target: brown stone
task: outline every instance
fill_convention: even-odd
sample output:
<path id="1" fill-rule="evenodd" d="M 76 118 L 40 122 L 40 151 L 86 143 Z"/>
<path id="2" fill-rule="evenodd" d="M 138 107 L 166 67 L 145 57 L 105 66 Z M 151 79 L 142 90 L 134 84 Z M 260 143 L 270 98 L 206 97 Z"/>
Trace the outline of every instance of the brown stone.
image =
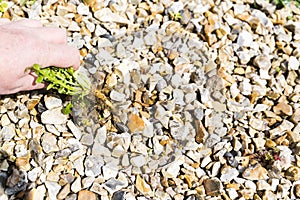
<path id="1" fill-rule="evenodd" d="M 196 130 L 196 134 L 195 139 L 197 143 L 204 143 L 205 140 L 208 135 L 207 130 L 206 132 L 205 128 L 200 120 L 195 120 Z"/>
<path id="2" fill-rule="evenodd" d="M 206 193 L 206 195 L 211 196 L 219 196 L 221 193 L 221 185 L 222 185 L 220 181 L 216 178 L 211 178 L 213 179 L 206 179 L 204 182 L 204 186 Z"/>
<path id="3" fill-rule="evenodd" d="M 78 200 L 95 200 L 97 199 L 96 194 L 90 191 L 86 190 L 81 190 L 80 192 L 79 190 L 78 196 Z"/>

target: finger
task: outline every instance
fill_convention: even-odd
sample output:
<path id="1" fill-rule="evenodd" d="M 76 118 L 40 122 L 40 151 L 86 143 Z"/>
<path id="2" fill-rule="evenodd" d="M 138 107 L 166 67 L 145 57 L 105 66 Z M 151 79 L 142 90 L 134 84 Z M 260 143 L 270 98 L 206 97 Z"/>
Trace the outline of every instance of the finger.
<path id="1" fill-rule="evenodd" d="M 10 23 L 10 20 L 6 18 L 0 18 L 0 25 L 2 25 Z"/>
<path id="2" fill-rule="evenodd" d="M 43 67 L 52 66 L 60 67 L 64 68 L 73 66 L 74 69 L 78 69 L 80 65 L 80 57 L 79 50 L 74 47 L 69 46 L 65 44 L 57 44 L 47 43 L 49 44 L 45 45 L 47 49 L 44 51 L 44 55 L 42 55 L 41 62 Z"/>
<path id="3" fill-rule="evenodd" d="M 36 28 L 32 30 L 35 35 L 36 35 L 47 42 L 51 43 L 60 44 L 67 44 L 67 34 L 65 29 L 50 27 L 44 27 L 40 28 Z"/>
<path id="4" fill-rule="evenodd" d="M 21 84 L 20 88 L 21 90 L 19 91 L 26 91 L 31 90 L 40 89 L 45 87 L 45 84 L 43 83 L 38 83 L 34 82 L 36 81 L 36 76 L 31 75 L 33 74 L 29 74 L 25 76 L 20 79 L 19 78 L 19 83 Z"/>
<path id="5" fill-rule="evenodd" d="M 41 21 L 37 20 L 27 19 L 22 19 L 20 20 L 12 22 L 15 24 L 13 25 L 18 25 L 28 27 L 43 27 L 43 23 L 42 25 Z"/>

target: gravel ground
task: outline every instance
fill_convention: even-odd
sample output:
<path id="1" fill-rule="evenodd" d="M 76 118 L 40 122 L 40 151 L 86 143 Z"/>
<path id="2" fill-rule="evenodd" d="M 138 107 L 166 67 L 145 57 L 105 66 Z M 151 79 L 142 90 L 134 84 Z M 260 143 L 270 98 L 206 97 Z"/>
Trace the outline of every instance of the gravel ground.
<path id="1" fill-rule="evenodd" d="M 93 87 L 85 102 L 75 102 L 71 97 L 59 95 L 52 91 L 41 90 L 0 97 L 0 139 L 1 145 L 0 168 L 0 200 L 13 199 L 81 200 L 90 199 L 135 200 L 154 199 L 160 200 L 233 199 L 300 199 L 300 75 L 299 71 L 300 43 L 300 9 L 293 2 L 284 7 L 275 5 L 263 0 L 234 0 L 230 1 L 192 0 L 159 0 L 155 1 L 127 0 L 103 1 L 85 0 L 86 4 L 78 0 L 64 1 L 60 0 L 28 1 L 23 7 L 16 1 L 9 2 L 9 9 L 1 16 L 16 20 L 22 17 L 41 20 L 47 26 L 59 26 L 67 29 L 69 43 L 80 49 L 82 61 L 81 71 L 90 77 Z M 61 109 L 70 101 L 78 104 L 70 115 L 61 114 Z"/>

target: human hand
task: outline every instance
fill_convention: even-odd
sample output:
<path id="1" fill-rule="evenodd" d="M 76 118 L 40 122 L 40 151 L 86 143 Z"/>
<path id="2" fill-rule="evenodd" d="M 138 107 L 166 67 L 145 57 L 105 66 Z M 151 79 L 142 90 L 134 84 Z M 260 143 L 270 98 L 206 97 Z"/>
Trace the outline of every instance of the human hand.
<path id="1" fill-rule="evenodd" d="M 27 19 L 11 22 L 7 19 L 0 19 L 0 39 L 1 43 L 0 48 L 0 94 L 12 94 L 18 92 L 43 88 L 45 84 L 35 84 L 36 74 L 25 72 L 26 68 L 30 67 L 34 64 L 39 64 L 43 67 L 54 66 L 63 68 L 73 66 L 74 69 L 78 69 L 80 64 L 80 56 L 79 51 L 75 48 L 67 45 L 67 38 L 66 31 L 62 29 L 50 27 L 43 27 L 40 21 Z"/>

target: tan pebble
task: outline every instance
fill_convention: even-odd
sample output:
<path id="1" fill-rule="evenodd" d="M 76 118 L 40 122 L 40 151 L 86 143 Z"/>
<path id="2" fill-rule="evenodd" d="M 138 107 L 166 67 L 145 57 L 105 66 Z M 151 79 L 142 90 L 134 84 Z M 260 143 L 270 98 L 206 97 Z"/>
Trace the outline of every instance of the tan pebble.
<path id="1" fill-rule="evenodd" d="M 300 108 L 297 108 L 293 114 L 291 118 L 291 120 L 295 123 L 296 123 L 300 122 Z"/>
<path id="2" fill-rule="evenodd" d="M 292 54 L 293 48 L 289 45 L 285 45 L 287 46 L 283 47 L 283 49 L 282 49 L 284 53 L 285 53 L 290 56 Z"/>
<path id="3" fill-rule="evenodd" d="M 293 110 L 291 106 L 284 102 L 280 102 L 275 106 L 273 107 L 273 111 L 277 114 L 284 113 L 286 115 L 291 116 L 293 114 Z"/>
<path id="4" fill-rule="evenodd" d="M 285 173 L 285 178 L 287 178 L 287 179 L 292 181 L 296 181 L 300 180 L 300 168 L 295 166 L 290 166 L 292 167 L 289 167 Z"/>
<path id="5" fill-rule="evenodd" d="M 267 141 L 266 139 L 265 147 L 272 148 L 276 147 L 277 143 L 276 145 L 276 142 L 275 142 L 270 139 L 268 139 Z"/>
<path id="6" fill-rule="evenodd" d="M 258 194 L 254 194 L 253 199 L 256 200 L 261 200 L 261 198 Z"/>
<path id="7" fill-rule="evenodd" d="M 237 157 L 239 156 L 235 157 L 237 161 L 242 165 L 240 166 L 247 167 L 249 164 L 250 160 L 249 156 L 247 156 Z"/>
<path id="8" fill-rule="evenodd" d="M 26 156 L 28 157 L 20 157 L 16 158 L 15 164 L 17 165 L 15 166 L 18 166 L 20 170 L 29 171 L 31 168 L 30 161 L 29 163 L 30 157 L 31 156 Z"/>
<path id="9" fill-rule="evenodd" d="M 241 19 L 239 20 L 245 21 L 249 19 L 250 15 L 246 12 L 244 12 L 244 13 L 236 15 L 236 18 Z"/>
<path id="10" fill-rule="evenodd" d="M 70 184 L 66 184 L 60 191 L 57 196 L 58 199 L 61 200 L 65 199 L 68 195 L 70 192 Z"/>
<path id="11" fill-rule="evenodd" d="M 216 30 L 216 35 L 218 39 L 220 39 L 227 35 L 227 33 L 225 29 L 221 28 L 220 28 Z"/>
<path id="12" fill-rule="evenodd" d="M 295 185 L 294 189 L 294 193 L 296 197 L 300 198 L 300 184 L 296 184 L 298 185 Z"/>
<path id="13" fill-rule="evenodd" d="M 6 11 L 2 14 L 2 18 L 6 18 L 11 20 L 11 16 L 8 11 Z"/>
<path id="14" fill-rule="evenodd" d="M 287 134 L 291 141 L 295 143 L 298 143 L 300 140 L 300 134 L 295 132 L 296 131 L 287 131 Z"/>
<path id="15" fill-rule="evenodd" d="M 83 16 L 79 14 L 75 14 L 75 20 L 78 24 L 79 23 L 81 22 L 83 17 L 81 17 Z"/>
<path id="16" fill-rule="evenodd" d="M 80 32 L 81 35 L 83 36 L 87 36 L 91 37 L 91 32 L 85 27 L 81 27 Z"/>
<path id="17" fill-rule="evenodd" d="M 40 101 L 40 99 L 31 99 L 29 100 L 28 100 L 26 104 L 27 104 L 27 106 L 28 110 L 32 110 Z"/>
<path id="18" fill-rule="evenodd" d="M 295 158 L 296 156 L 296 163 L 297 167 L 300 167 L 300 156 L 296 155 Z M 299 153 L 299 148 L 297 148 L 298 150 Z"/>
<path id="19" fill-rule="evenodd" d="M 241 67 L 238 67 L 234 69 L 234 73 L 241 75 L 245 74 L 245 69 Z"/>
<path id="20" fill-rule="evenodd" d="M 86 190 L 81 190 L 80 192 L 79 190 L 78 196 L 78 200 L 95 200 L 97 199 L 96 194 L 90 191 Z"/>
<path id="21" fill-rule="evenodd" d="M 184 200 L 184 196 L 181 194 L 177 194 L 176 195 L 175 194 L 173 198 L 175 199 L 173 200 Z"/>
<path id="22" fill-rule="evenodd" d="M 170 51 L 168 54 L 168 58 L 171 60 L 173 60 L 179 56 L 179 53 L 177 51 L 171 50 Z"/>
<path id="23" fill-rule="evenodd" d="M 179 22 L 171 22 L 166 28 L 166 34 L 169 35 L 170 35 L 176 32 L 180 32 L 181 28 L 181 26 Z"/>
<path id="24" fill-rule="evenodd" d="M 244 171 L 242 175 L 243 177 L 244 178 L 250 180 L 266 180 L 268 177 L 268 171 L 263 167 L 259 164 L 255 164 L 257 165 L 251 166 Z"/>
<path id="25" fill-rule="evenodd" d="M 86 48 L 82 48 L 80 51 L 80 55 L 83 57 L 85 57 L 87 54 L 88 53 Z"/>
<path id="26" fill-rule="evenodd" d="M 208 135 L 208 133 L 200 120 L 195 120 L 196 130 L 196 134 L 195 139 L 198 144 L 199 142 L 199 144 L 204 142 Z"/>
<path id="27" fill-rule="evenodd" d="M 275 141 L 277 145 L 282 145 L 283 141 L 286 139 L 287 135 L 288 134 L 285 134 L 281 136 L 276 139 Z"/>
<path id="28" fill-rule="evenodd" d="M 200 166 L 200 163 L 198 162 L 195 163 L 194 162 L 191 166 L 196 169 Z"/>
<path id="29" fill-rule="evenodd" d="M 140 131 L 143 131 L 145 127 L 145 124 L 142 118 L 141 119 L 138 115 L 131 113 L 128 118 L 128 124 L 127 124 L 129 129 L 131 132 L 132 133 Z"/>
<path id="30" fill-rule="evenodd" d="M 151 192 L 151 188 L 145 180 L 143 179 L 138 175 L 137 176 L 136 181 L 135 185 L 136 183 L 136 188 L 141 192 L 144 194 L 147 194 Z"/>
<path id="31" fill-rule="evenodd" d="M 47 179 L 46 177 L 47 181 L 55 182 L 58 182 L 59 180 L 59 174 L 58 174 L 55 172 L 51 170 L 47 175 Z"/>
<path id="32" fill-rule="evenodd" d="M 205 189 L 203 185 L 197 187 L 196 186 L 195 191 L 197 191 L 197 194 L 204 196 L 207 195 L 205 193 Z"/>
<path id="33" fill-rule="evenodd" d="M 221 195 L 223 200 L 231 200 L 231 198 L 224 192 L 223 191 Z"/>
<path id="34" fill-rule="evenodd" d="M 190 175 L 186 174 L 185 173 L 184 178 L 187 183 L 189 188 L 191 188 L 193 184 L 192 185 L 193 181 L 193 177 Z"/>
<path id="35" fill-rule="evenodd" d="M 227 183 L 225 187 L 228 188 L 232 188 L 238 191 L 240 187 L 240 184 L 236 183 L 229 183 L 228 185 Z"/>
<path id="36" fill-rule="evenodd" d="M 150 118 L 150 114 L 149 113 L 144 111 L 140 111 L 141 116 L 147 118 L 145 119 L 149 119 Z"/>
<path id="37" fill-rule="evenodd" d="M 26 195 L 25 200 L 40 200 L 45 198 L 46 194 L 46 189 L 44 185 L 40 185 L 42 186 L 38 186 L 37 188 L 32 188 Z"/>
<path id="38" fill-rule="evenodd" d="M 93 6 L 96 2 L 96 0 L 83 0 L 84 3 L 89 6 Z"/>

